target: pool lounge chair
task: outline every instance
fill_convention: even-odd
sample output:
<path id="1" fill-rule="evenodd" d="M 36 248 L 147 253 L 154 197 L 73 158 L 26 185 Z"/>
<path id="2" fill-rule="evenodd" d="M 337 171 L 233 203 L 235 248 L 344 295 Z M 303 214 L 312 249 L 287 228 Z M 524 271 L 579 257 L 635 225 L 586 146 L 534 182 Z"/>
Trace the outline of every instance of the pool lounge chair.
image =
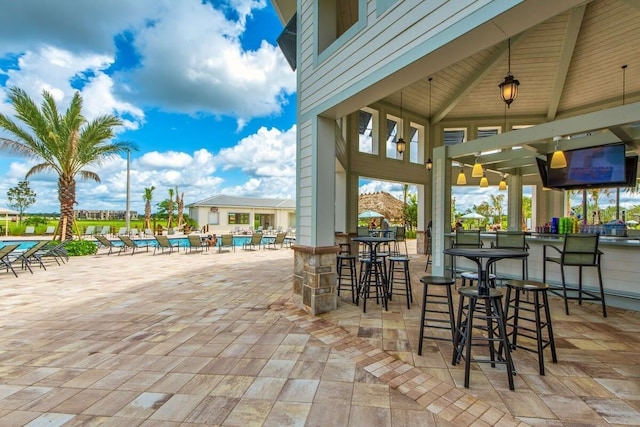
<path id="1" fill-rule="evenodd" d="M 95 233 L 95 227 L 94 225 L 91 225 L 87 226 L 83 234 L 83 236 L 93 236 Z"/>
<path id="2" fill-rule="evenodd" d="M 65 247 L 65 245 L 73 239 L 66 239 L 65 241 L 57 243 L 55 242 L 50 242 L 46 245 L 40 250 L 36 252 L 33 256 L 43 262 L 43 259 L 48 258 L 53 258 L 59 266 L 61 263 L 59 262 L 66 263 L 69 257 Z"/>
<path id="3" fill-rule="evenodd" d="M 232 234 L 224 234 L 219 236 L 219 253 L 221 253 L 224 247 L 225 248 L 229 248 L 230 251 L 232 248 L 235 253 L 235 243 Z"/>
<path id="4" fill-rule="evenodd" d="M 270 249 L 278 249 L 278 245 L 279 245 L 281 249 L 284 245 L 286 236 L 286 232 L 285 234 L 284 232 L 276 234 L 275 238 L 269 240 L 267 244 L 265 245 L 265 249 L 269 248 Z"/>
<path id="5" fill-rule="evenodd" d="M 123 245 L 115 245 L 114 242 L 108 239 L 103 235 L 96 235 L 95 237 L 98 242 L 99 242 L 100 246 L 105 248 L 109 248 L 107 255 L 110 255 L 114 249 L 118 249 L 118 253 L 119 252 L 123 249 Z"/>
<path id="6" fill-rule="evenodd" d="M 23 234 L 23 235 L 27 236 L 31 235 L 31 236 L 35 235 L 35 226 L 27 226 Z"/>
<path id="7" fill-rule="evenodd" d="M 187 235 L 189 244 L 188 249 L 188 253 L 195 252 L 199 252 L 203 253 L 206 248 L 208 251 L 208 246 L 207 241 L 202 239 L 199 235 Z"/>
<path id="8" fill-rule="evenodd" d="M 40 267 L 46 270 L 46 268 L 42 261 L 39 257 L 35 256 L 36 253 L 49 243 L 49 241 L 43 240 L 44 241 L 39 241 L 31 247 L 21 253 L 11 260 L 11 263 L 14 263 L 20 260 L 22 269 L 28 269 L 33 274 L 30 264 L 34 263 L 38 263 Z"/>
<path id="9" fill-rule="evenodd" d="M 148 252 L 148 245 L 139 245 L 134 242 L 130 237 L 126 236 L 118 236 L 121 241 L 122 241 L 124 246 L 121 249 L 118 254 L 119 255 L 122 250 L 127 251 L 125 250 L 131 249 L 131 255 L 135 254 L 136 250 L 140 249 L 142 247 L 146 247 Z"/>
<path id="10" fill-rule="evenodd" d="M 7 271 L 11 270 L 16 277 L 18 277 L 17 273 L 13 267 L 9 255 L 19 247 L 19 244 L 9 244 L 11 245 L 6 245 L 0 248 L 0 262 L 6 267 Z"/>
<path id="11" fill-rule="evenodd" d="M 155 236 L 155 238 L 157 243 L 154 249 L 154 255 L 159 248 L 162 254 L 166 250 L 168 250 L 170 255 L 174 249 L 179 251 L 179 243 L 172 243 L 167 236 L 161 236 Z"/>
<path id="12" fill-rule="evenodd" d="M 105 236 L 111 233 L 111 226 L 103 226 L 99 234 L 103 236 Z"/>
<path id="13" fill-rule="evenodd" d="M 262 239 L 263 237 L 261 233 L 256 233 L 252 235 L 250 240 L 246 240 L 243 244 L 243 250 L 254 250 L 257 248 L 259 251 L 261 244 L 262 246 Z"/>
<path id="14" fill-rule="evenodd" d="M 45 229 L 44 235 L 53 235 L 55 232 L 55 226 L 47 226 L 46 231 Z"/>

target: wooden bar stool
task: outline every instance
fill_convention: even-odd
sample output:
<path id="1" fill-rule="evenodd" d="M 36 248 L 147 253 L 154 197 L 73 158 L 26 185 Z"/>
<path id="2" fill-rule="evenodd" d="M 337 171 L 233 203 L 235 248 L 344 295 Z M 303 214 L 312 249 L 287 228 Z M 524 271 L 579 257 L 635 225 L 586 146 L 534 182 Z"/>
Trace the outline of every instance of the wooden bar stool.
<path id="1" fill-rule="evenodd" d="M 455 284 L 455 279 L 451 277 L 435 276 L 424 276 L 420 280 L 423 284 L 423 293 L 420 332 L 419 338 L 418 355 L 422 355 L 422 351 L 425 327 L 447 330 L 451 331 L 451 338 L 447 337 L 441 337 L 431 336 L 430 339 L 453 342 L 455 330 L 455 321 L 453 309 L 453 300 L 451 286 Z M 430 284 L 432 289 L 444 287 L 445 293 L 439 292 L 430 292 Z"/>
<path id="2" fill-rule="evenodd" d="M 505 314 L 508 334 L 511 338 L 511 349 L 521 348 L 528 351 L 537 353 L 538 357 L 540 375 L 545 375 L 543 349 L 550 346 L 553 363 L 557 363 L 556 351 L 549 308 L 547 292 L 549 286 L 543 283 L 525 280 L 510 280 L 506 285 L 506 303 Z M 536 348 L 529 347 L 518 343 L 518 337 L 524 337 L 536 341 Z M 520 299 L 523 292 L 529 292 L 533 294 L 533 301 Z M 514 314 L 509 315 L 512 309 Z"/>

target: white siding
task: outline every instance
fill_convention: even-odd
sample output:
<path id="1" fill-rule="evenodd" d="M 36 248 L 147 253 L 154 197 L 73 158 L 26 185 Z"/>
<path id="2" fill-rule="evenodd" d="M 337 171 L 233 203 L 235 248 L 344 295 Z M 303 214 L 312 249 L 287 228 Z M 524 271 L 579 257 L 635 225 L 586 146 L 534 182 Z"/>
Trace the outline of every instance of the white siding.
<path id="1" fill-rule="evenodd" d="M 298 229 L 296 237 L 297 244 L 304 245 L 311 245 L 313 210 L 313 190 L 312 186 L 314 173 L 312 157 L 313 153 L 313 139 L 311 133 L 312 127 L 310 121 L 299 124 L 299 142 L 298 171 L 297 178 L 298 182 L 297 195 Z"/>

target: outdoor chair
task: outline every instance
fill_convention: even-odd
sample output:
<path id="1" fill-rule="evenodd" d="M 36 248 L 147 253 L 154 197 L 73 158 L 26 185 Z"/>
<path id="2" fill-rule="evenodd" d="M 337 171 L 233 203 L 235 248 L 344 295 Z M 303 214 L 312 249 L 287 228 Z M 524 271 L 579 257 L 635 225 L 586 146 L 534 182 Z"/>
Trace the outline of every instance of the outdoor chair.
<path id="1" fill-rule="evenodd" d="M 163 254 L 166 249 L 171 254 L 175 248 L 175 250 L 179 251 L 179 243 L 172 243 L 167 236 L 160 235 L 155 237 L 157 243 L 154 249 L 154 256 L 158 248 Z"/>
<path id="2" fill-rule="evenodd" d="M 496 234 L 496 238 L 495 243 L 491 241 L 491 248 L 508 249 L 518 249 L 527 251 L 529 247 L 525 240 L 526 235 L 524 232 L 514 231 L 498 231 Z M 528 280 L 528 257 L 522 258 L 522 280 Z M 496 275 L 496 280 L 501 279 L 497 273 L 497 262 L 492 265 L 492 273 Z"/>
<path id="3" fill-rule="evenodd" d="M 23 235 L 27 236 L 31 235 L 31 236 L 35 235 L 35 226 L 27 226 L 23 234 Z"/>
<path id="4" fill-rule="evenodd" d="M 552 245 L 543 245 L 543 283 L 549 283 L 546 281 L 547 265 L 548 261 L 560 265 L 561 278 L 562 282 L 561 287 L 555 286 L 550 286 L 549 291 L 557 295 L 563 295 L 566 315 L 569 315 L 568 300 L 577 300 L 581 306 L 583 300 L 588 301 L 601 301 L 602 307 L 603 317 L 607 317 L 601 270 L 601 258 L 602 252 L 598 250 L 599 234 L 567 234 L 564 238 L 564 244 L 562 250 Z M 599 295 L 591 291 L 583 290 L 583 279 L 582 269 L 586 267 L 592 267 L 597 269 L 597 276 L 599 287 Z M 565 267 L 578 267 L 578 273 L 577 288 L 567 288 L 566 282 Z M 548 252 L 555 255 L 557 256 L 549 256 Z M 566 292 L 572 292 L 571 296 Z"/>
<path id="5" fill-rule="evenodd" d="M 482 242 L 480 238 L 480 230 L 464 230 L 460 229 L 455 232 L 455 237 L 451 247 L 456 248 L 480 248 L 483 246 Z M 456 257 L 452 256 L 451 262 L 452 268 L 452 275 L 455 277 L 457 273 L 456 262 Z"/>
<path id="6" fill-rule="evenodd" d="M 136 251 L 140 248 L 146 246 L 139 245 L 130 238 L 131 237 L 125 236 L 118 236 L 121 241 L 123 242 L 123 246 L 119 252 L 118 256 L 122 250 L 127 251 L 125 250 L 131 249 L 131 255 L 135 254 Z M 147 250 L 148 252 L 148 245 L 146 245 Z"/>
<path id="7" fill-rule="evenodd" d="M 12 265 L 9 255 L 19 247 L 19 244 L 9 244 L 11 245 L 6 245 L 0 248 L 0 262 L 7 268 L 7 273 L 10 269 L 17 278 L 18 276 Z"/>
<path id="8" fill-rule="evenodd" d="M 286 233 L 282 232 L 284 233 L 280 233 L 276 234 L 275 238 L 269 240 L 265 246 L 265 249 L 269 248 L 272 249 L 278 249 L 278 245 L 279 245 L 281 249 L 284 245 L 286 236 Z"/>
<path id="9" fill-rule="evenodd" d="M 55 232 L 55 226 L 47 226 L 46 231 L 45 229 L 44 235 L 53 235 Z"/>
<path id="10" fill-rule="evenodd" d="M 220 234 L 219 245 L 219 253 L 221 253 L 224 247 L 229 248 L 230 251 L 232 248 L 235 253 L 235 243 L 232 234 L 222 234 L 221 236 Z"/>
<path id="11" fill-rule="evenodd" d="M 203 253 L 206 248 L 208 251 L 208 246 L 206 240 L 203 240 L 200 236 L 196 235 L 188 235 L 187 237 L 189 242 L 188 251 L 189 253 L 194 252 L 199 252 Z"/>
<path id="12" fill-rule="evenodd" d="M 154 237 L 154 233 L 152 229 L 148 228 L 145 228 L 144 232 L 144 236 L 147 237 Z"/>
<path id="13" fill-rule="evenodd" d="M 132 228 L 129 233 L 129 237 L 138 237 L 140 233 L 138 229 L 136 228 Z"/>
<path id="14" fill-rule="evenodd" d="M 105 236 L 111 233 L 111 226 L 103 226 L 101 232 L 99 234 L 103 236 Z"/>
<path id="15" fill-rule="evenodd" d="M 252 235 L 250 240 L 246 240 L 243 244 L 243 250 L 252 250 L 259 249 L 262 244 L 262 239 L 263 237 L 261 233 L 256 233 Z"/>
<path id="16" fill-rule="evenodd" d="M 93 236 L 95 233 L 95 227 L 94 225 L 91 225 L 87 226 L 83 234 L 83 236 Z"/>
<path id="17" fill-rule="evenodd" d="M 406 228 L 403 226 L 395 227 L 395 231 L 394 236 L 395 239 L 394 244 L 394 252 L 396 255 L 401 254 L 400 249 L 400 244 L 403 243 L 405 251 L 404 250 L 404 255 L 408 255 L 408 252 L 406 240 Z"/>
<path id="18" fill-rule="evenodd" d="M 123 245 L 122 244 L 118 245 L 114 244 L 114 242 L 108 239 L 103 235 L 96 235 L 95 237 L 98 242 L 99 242 L 100 246 L 105 248 L 109 248 L 107 255 L 110 255 L 115 248 L 117 248 L 119 252 L 123 249 Z"/>
<path id="19" fill-rule="evenodd" d="M 127 227 L 120 227 L 118 232 L 118 236 L 127 236 Z"/>
<path id="20" fill-rule="evenodd" d="M 73 239 L 66 239 L 65 241 L 57 243 L 55 242 L 50 242 L 46 245 L 40 250 L 36 252 L 33 256 L 34 257 L 42 262 L 44 258 L 53 258 L 59 266 L 61 260 L 64 264 L 68 260 L 69 256 L 64 246 Z"/>

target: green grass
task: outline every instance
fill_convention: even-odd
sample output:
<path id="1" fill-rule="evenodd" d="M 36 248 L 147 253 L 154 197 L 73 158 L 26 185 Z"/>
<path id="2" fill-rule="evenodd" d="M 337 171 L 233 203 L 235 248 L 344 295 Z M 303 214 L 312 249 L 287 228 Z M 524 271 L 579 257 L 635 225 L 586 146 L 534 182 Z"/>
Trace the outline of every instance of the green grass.
<path id="1" fill-rule="evenodd" d="M 121 227 L 125 227 L 126 225 L 124 220 L 76 220 L 77 227 L 81 233 L 85 231 L 86 227 L 91 225 L 95 226 L 96 231 L 100 232 L 104 226 L 110 226 L 112 231 L 118 231 Z M 20 236 L 24 234 L 26 227 L 25 223 L 20 224 L 12 222 L 9 222 L 9 235 Z M 58 220 L 50 220 L 44 225 L 39 225 L 35 227 L 35 235 L 43 235 L 48 226 L 58 226 Z M 144 220 L 137 220 L 135 221 L 131 221 L 130 228 L 138 228 L 140 231 L 144 229 Z M 2 221 L 0 224 L 4 227 L 5 223 Z M 158 222 L 158 224 L 164 224 L 164 222 Z"/>

